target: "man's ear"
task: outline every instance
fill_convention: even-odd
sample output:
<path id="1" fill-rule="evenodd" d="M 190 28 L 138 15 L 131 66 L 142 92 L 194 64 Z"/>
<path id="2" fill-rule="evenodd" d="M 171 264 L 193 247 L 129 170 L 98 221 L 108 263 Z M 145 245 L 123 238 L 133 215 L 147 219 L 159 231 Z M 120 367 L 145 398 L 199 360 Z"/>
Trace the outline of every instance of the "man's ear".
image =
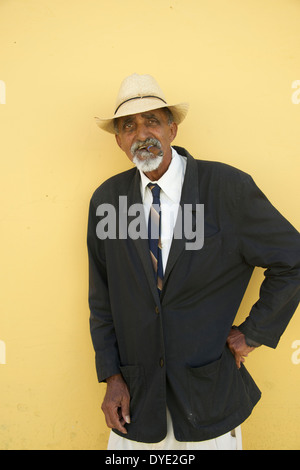
<path id="1" fill-rule="evenodd" d="M 174 122 L 170 124 L 170 144 L 175 139 L 177 134 L 178 126 L 175 122 Z"/>
<path id="2" fill-rule="evenodd" d="M 121 150 L 123 150 L 121 142 L 121 140 L 118 134 L 115 134 L 115 138 L 117 143 Z"/>

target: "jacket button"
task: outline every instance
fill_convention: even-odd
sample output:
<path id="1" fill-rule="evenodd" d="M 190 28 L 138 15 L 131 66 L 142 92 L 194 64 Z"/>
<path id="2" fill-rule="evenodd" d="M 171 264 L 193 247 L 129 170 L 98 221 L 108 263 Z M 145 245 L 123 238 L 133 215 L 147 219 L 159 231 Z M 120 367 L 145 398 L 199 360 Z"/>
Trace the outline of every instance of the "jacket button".
<path id="1" fill-rule="evenodd" d="M 157 305 L 155 308 L 155 313 L 158 314 L 160 313 L 159 308 Z"/>
<path id="2" fill-rule="evenodd" d="M 164 365 L 164 361 L 163 358 L 160 358 L 160 363 L 159 361 L 160 364 L 161 369 Z"/>

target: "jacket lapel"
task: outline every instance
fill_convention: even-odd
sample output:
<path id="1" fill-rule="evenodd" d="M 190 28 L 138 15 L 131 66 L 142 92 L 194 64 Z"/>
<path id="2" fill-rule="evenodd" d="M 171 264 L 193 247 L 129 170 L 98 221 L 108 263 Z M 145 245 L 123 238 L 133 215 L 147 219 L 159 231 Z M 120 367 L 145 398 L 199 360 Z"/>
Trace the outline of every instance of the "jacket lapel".
<path id="1" fill-rule="evenodd" d="M 138 254 L 143 266 L 150 288 L 155 300 L 156 304 L 159 304 L 160 301 L 154 275 L 153 268 L 150 255 L 148 239 L 140 237 L 132 241 L 136 248 Z M 140 189 L 140 175 L 137 170 L 133 179 L 133 183 L 130 187 L 128 194 L 128 208 L 133 206 L 135 204 L 139 204 L 142 210 L 141 218 L 144 218 L 143 206 Z M 128 223 L 128 227 L 133 220 L 137 215 L 128 215 L 127 211 Z"/>

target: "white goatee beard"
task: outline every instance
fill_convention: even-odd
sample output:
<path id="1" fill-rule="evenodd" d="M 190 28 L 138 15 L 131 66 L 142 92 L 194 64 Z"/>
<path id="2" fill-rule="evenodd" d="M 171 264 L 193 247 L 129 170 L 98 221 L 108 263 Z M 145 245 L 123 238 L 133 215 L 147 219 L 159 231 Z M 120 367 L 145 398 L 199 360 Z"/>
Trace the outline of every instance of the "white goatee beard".
<path id="1" fill-rule="evenodd" d="M 158 169 L 163 160 L 163 156 L 162 156 L 157 155 L 154 159 L 152 155 L 143 160 L 140 160 L 136 155 L 132 160 L 138 169 L 139 170 L 145 173 L 154 171 Z"/>
<path id="2" fill-rule="evenodd" d="M 153 137 L 152 138 L 148 138 L 143 141 L 136 141 L 131 147 L 131 153 L 133 156 L 133 162 L 139 170 L 145 173 L 154 171 L 158 169 L 163 160 L 163 155 L 162 146 L 159 140 Z M 154 147 L 159 150 L 158 154 L 151 152 L 149 149 Z"/>

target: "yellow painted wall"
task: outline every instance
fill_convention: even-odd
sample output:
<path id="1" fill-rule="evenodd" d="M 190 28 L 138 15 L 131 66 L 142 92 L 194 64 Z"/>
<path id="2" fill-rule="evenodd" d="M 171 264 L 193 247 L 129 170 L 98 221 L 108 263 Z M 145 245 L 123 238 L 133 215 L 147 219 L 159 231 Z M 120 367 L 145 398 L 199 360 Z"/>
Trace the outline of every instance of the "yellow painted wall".
<path id="1" fill-rule="evenodd" d="M 154 74 L 170 101 L 190 101 L 191 107 L 187 119 L 180 127 L 176 143 L 186 147 L 195 157 L 226 162 L 249 172 L 279 210 L 299 229 L 300 55 L 300 0 L 0 0 L 0 219 L 1 223 L 0 366 L 0 449 L 105 449 L 108 433 L 100 407 L 105 387 L 97 383 L 88 323 L 86 229 L 88 203 L 93 190 L 107 177 L 130 167 L 130 163 L 117 147 L 113 137 L 96 128 L 93 117 L 110 115 L 121 80 L 133 72 Z M 244 449 L 300 449 L 300 317 L 296 313 L 276 351 L 263 347 L 251 355 L 246 364 L 263 391 L 263 398 L 243 428 Z M 243 319 L 257 298 L 262 271 L 256 270 L 238 316 Z"/>

